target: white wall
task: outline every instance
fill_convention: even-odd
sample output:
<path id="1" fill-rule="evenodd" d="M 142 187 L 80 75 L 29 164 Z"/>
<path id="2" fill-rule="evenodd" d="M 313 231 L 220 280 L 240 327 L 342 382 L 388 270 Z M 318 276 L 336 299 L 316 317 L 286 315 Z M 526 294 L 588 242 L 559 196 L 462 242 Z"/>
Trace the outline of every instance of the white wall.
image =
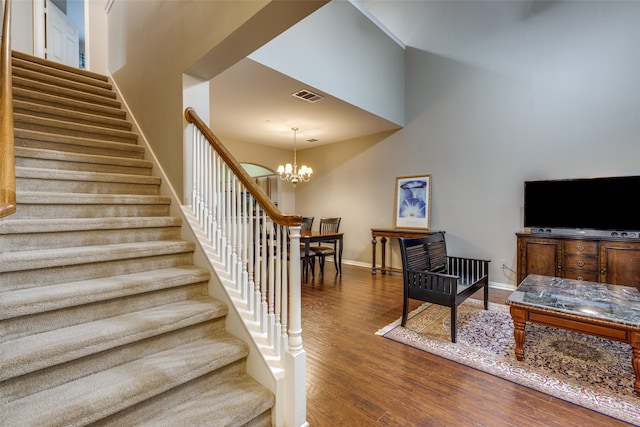
<path id="1" fill-rule="evenodd" d="M 523 180 L 531 179 L 584 177 L 640 174 L 640 57 L 637 46 L 640 35 L 640 2 L 556 2 L 526 19 L 519 20 L 484 39 L 461 39 L 442 37 L 431 51 L 407 48 L 406 127 L 396 133 L 305 150 L 298 157 L 314 168 L 315 175 L 311 182 L 299 187 L 296 198 L 297 214 L 321 216 L 338 215 L 343 217 L 341 228 L 345 233 L 345 259 L 368 264 L 371 258 L 370 227 L 393 227 L 394 178 L 398 176 L 429 173 L 433 175 L 431 228 L 446 230 L 450 253 L 492 259 L 491 281 L 515 285 L 515 274 L 499 269 L 502 259 L 512 270 L 516 268 L 516 232 L 522 229 Z M 606 195 L 596 195 L 578 209 L 588 209 L 589 203 L 606 203 Z M 456 30 L 453 22 L 442 22 L 441 26 Z M 400 266 L 395 252 L 393 266 Z"/>
<path id="2" fill-rule="evenodd" d="M 399 125 L 404 125 L 404 80 L 405 76 L 404 49 L 400 46 L 348 1 L 332 1 L 301 21 L 285 32 L 251 54 L 249 58 L 324 92 Z"/>
<path id="3" fill-rule="evenodd" d="M 250 53 L 321 6 L 323 1 L 287 2 L 264 0 L 231 2 L 219 1 L 175 1 L 147 0 L 143 1 L 115 1 L 109 12 L 108 25 L 109 69 L 122 94 L 176 191 L 182 199 L 183 179 L 183 155 L 182 148 L 183 124 L 182 96 L 183 74 L 188 74 L 204 80 L 208 80 Z"/>

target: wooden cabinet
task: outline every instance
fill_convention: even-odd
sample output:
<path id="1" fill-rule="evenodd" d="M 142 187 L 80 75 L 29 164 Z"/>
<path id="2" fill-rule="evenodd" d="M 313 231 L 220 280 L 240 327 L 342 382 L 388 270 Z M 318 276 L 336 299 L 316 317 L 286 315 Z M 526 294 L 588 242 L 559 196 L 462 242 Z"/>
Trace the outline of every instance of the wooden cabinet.
<path id="1" fill-rule="evenodd" d="M 519 284 L 529 274 L 536 274 L 561 277 L 570 279 L 600 282 L 622 285 L 640 287 L 640 239 L 623 239 L 580 236 L 572 236 L 544 234 L 517 233 L 517 275 Z"/>
<path id="2" fill-rule="evenodd" d="M 599 258 L 600 282 L 617 284 L 634 285 L 640 289 L 640 243 L 636 242 L 633 243 L 625 241 L 604 241 L 600 243 Z"/>
<path id="3" fill-rule="evenodd" d="M 558 239 L 540 238 L 532 236 L 528 237 L 522 237 L 518 236 L 518 259 L 517 263 L 518 279 L 518 284 L 529 274 L 537 274 L 549 276 L 560 276 L 562 253 L 562 241 Z"/>

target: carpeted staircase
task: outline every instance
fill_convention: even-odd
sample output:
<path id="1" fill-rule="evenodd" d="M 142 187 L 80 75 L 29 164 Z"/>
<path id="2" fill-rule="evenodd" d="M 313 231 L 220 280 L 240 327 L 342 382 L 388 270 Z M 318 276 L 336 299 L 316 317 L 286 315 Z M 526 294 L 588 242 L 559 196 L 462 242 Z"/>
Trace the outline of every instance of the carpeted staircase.
<path id="1" fill-rule="evenodd" d="M 137 137 L 107 78 L 14 52 L 13 71 L 17 190 L 17 213 L 0 221 L 0 426 L 115 425 L 119 426 L 270 425 L 274 396 L 245 373 L 247 345 L 225 332 L 226 305 L 206 295 L 209 272 L 192 264 L 195 243 L 181 240 L 181 219 L 169 216 L 170 199 L 160 195 L 160 179 L 153 176 L 151 162 L 144 160 L 144 147 L 136 145 Z"/>

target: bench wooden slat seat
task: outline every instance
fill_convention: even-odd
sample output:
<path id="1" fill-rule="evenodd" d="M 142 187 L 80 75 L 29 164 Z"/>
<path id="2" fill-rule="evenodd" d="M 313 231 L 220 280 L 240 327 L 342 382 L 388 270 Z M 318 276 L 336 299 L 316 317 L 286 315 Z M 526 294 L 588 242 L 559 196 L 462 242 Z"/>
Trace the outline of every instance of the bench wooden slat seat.
<path id="1" fill-rule="evenodd" d="M 415 299 L 431 303 L 451 307 L 451 341 L 456 343 L 457 306 L 478 290 L 484 287 L 484 310 L 488 309 L 488 266 L 490 261 L 486 260 L 449 256 L 447 254 L 445 238 L 443 232 L 426 237 L 409 239 L 399 238 L 403 269 L 404 297 L 402 320 L 402 326 L 406 325 L 408 313 L 408 299 Z"/>

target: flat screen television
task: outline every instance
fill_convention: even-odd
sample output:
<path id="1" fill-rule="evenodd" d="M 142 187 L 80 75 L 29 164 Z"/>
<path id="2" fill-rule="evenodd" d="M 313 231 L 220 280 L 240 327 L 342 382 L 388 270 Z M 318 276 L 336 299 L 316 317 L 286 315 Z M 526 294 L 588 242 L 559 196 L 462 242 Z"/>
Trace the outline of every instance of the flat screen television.
<path id="1" fill-rule="evenodd" d="M 640 231 L 640 203 L 638 203 L 640 194 L 640 176 L 626 176 L 624 177 L 613 177 L 555 180 L 525 181 L 524 186 L 524 226 L 534 228 L 627 231 Z"/>

